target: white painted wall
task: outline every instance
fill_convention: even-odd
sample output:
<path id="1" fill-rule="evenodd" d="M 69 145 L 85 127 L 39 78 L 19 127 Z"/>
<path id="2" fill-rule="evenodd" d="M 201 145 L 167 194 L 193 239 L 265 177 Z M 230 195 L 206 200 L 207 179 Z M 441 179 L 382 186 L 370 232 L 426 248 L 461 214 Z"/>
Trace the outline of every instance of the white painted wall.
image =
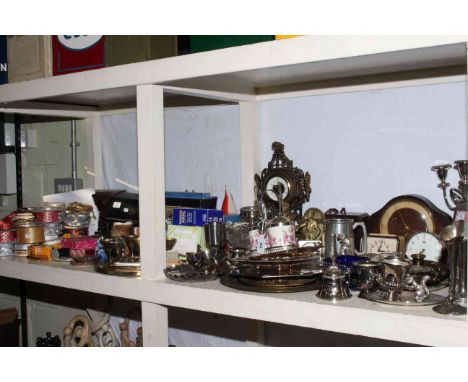
<path id="1" fill-rule="evenodd" d="M 312 189 L 311 202 L 304 207 L 314 206 L 325 210 L 332 207 L 345 207 L 348 211 L 372 213 L 379 209 L 390 199 L 398 195 L 410 193 L 420 194 L 430 199 L 440 208 L 446 210 L 436 176 L 429 170 L 437 159 L 452 162 L 457 159 L 466 159 L 466 110 L 465 83 L 446 84 L 317 96 L 262 102 L 260 106 L 260 169 L 265 167 L 271 156 L 271 141 L 278 140 L 284 143 L 286 154 L 294 161 L 295 165 L 310 172 Z M 448 180 L 454 185 L 457 181 L 457 175 L 452 171 Z"/>
<path id="2" fill-rule="evenodd" d="M 239 158 L 240 157 L 239 106 L 221 106 L 170 108 L 165 109 L 166 179 L 166 191 L 186 191 L 209 192 L 213 195 L 218 196 L 218 205 L 220 208 L 224 195 L 225 184 L 233 195 L 235 202 L 239 204 L 241 199 Z M 114 189 L 126 189 L 131 192 L 136 191 L 117 182 L 116 177 L 132 185 L 138 185 L 136 115 L 131 114 L 107 116 L 102 118 L 103 166 L 105 188 Z"/>
<path id="3" fill-rule="evenodd" d="M 191 107 L 178 109 L 168 109 L 165 114 L 166 189 L 172 191 L 190 191 L 209 192 L 213 195 L 218 196 L 218 207 L 220 208 L 224 196 L 225 184 L 231 192 L 238 209 L 241 202 L 240 153 L 239 106 L 223 105 L 219 106 Z"/>
<path id="4" fill-rule="evenodd" d="M 374 212 L 395 196 L 412 193 L 426 196 L 442 209 L 448 211 L 444 204 L 436 176 L 429 169 L 437 161 L 452 161 L 466 158 L 465 83 L 452 83 L 350 93 L 315 96 L 261 102 L 259 108 L 258 149 L 256 171 L 261 172 L 271 158 L 271 142 L 278 140 L 285 144 L 286 153 L 296 166 L 311 173 L 312 196 L 305 208 L 314 206 L 324 210 L 333 207 L 345 207 L 350 212 Z M 239 106 L 223 105 L 167 109 L 165 113 L 166 169 L 166 189 L 173 191 L 192 190 L 210 192 L 222 199 L 226 183 L 240 208 L 240 163 Z M 136 159 L 136 120 L 134 115 L 104 117 L 104 159 L 112 156 L 113 160 L 104 160 L 107 188 L 119 188 L 118 184 L 111 182 L 115 176 L 126 178 L 132 184 L 137 184 Z M 456 171 L 450 171 L 449 180 L 453 185 L 457 183 Z"/>

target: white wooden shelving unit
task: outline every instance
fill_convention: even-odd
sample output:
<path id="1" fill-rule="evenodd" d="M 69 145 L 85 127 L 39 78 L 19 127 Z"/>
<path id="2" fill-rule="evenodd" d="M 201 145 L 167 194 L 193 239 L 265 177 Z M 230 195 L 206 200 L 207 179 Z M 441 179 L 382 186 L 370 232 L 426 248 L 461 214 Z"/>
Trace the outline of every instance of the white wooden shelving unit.
<path id="1" fill-rule="evenodd" d="M 465 318 L 447 317 L 434 314 L 430 308 L 402 308 L 382 305 L 355 298 L 337 305 L 319 301 L 312 292 L 279 295 L 242 292 L 222 286 L 218 281 L 195 284 L 176 283 L 166 279 L 162 272 L 165 265 L 164 185 L 164 104 L 177 96 L 197 97 L 240 103 L 242 205 L 252 203 L 253 174 L 262 168 L 255 151 L 257 102 L 272 99 L 439 83 L 466 81 L 468 36 L 436 37 L 307 37 L 276 41 L 158 60 L 0 86 L 0 112 L 74 117 L 87 119 L 94 127 L 96 189 L 102 186 L 102 175 L 99 128 L 102 115 L 137 111 L 142 274 L 141 279 L 129 279 L 98 274 L 87 268 L 76 269 L 64 264 L 30 264 L 25 259 L 9 258 L 0 260 L 0 276 L 8 277 L 141 301 L 145 346 L 168 345 L 167 305 L 247 318 L 426 345 L 468 345 L 468 322 Z"/>

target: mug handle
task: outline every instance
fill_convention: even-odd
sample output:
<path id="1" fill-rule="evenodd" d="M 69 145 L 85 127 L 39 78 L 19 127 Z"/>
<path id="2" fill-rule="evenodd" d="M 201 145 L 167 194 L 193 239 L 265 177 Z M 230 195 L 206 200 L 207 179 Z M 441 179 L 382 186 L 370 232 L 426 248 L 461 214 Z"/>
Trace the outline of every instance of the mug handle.
<path id="1" fill-rule="evenodd" d="M 361 226 L 363 231 L 363 236 L 362 241 L 363 239 L 364 243 L 362 251 L 355 250 L 355 253 L 358 255 L 362 255 L 366 253 L 367 251 L 367 230 L 365 224 L 362 222 L 355 222 L 353 225 L 353 231 L 357 226 Z"/>

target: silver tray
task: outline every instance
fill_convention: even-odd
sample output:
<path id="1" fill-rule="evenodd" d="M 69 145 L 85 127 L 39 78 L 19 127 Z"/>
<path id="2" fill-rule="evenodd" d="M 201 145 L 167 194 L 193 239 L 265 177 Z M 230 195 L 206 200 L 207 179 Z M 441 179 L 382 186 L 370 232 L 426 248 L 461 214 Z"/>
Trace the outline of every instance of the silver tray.
<path id="1" fill-rule="evenodd" d="M 298 283 L 295 281 L 282 280 L 284 281 L 280 283 L 276 282 L 265 283 L 265 282 L 254 283 L 250 280 L 243 280 L 238 277 L 234 277 L 227 275 L 225 275 L 219 279 L 222 285 L 232 288 L 245 291 L 265 293 L 290 293 L 319 290 L 320 285 L 320 278 L 311 279 L 304 283 Z"/>
<path id="2" fill-rule="evenodd" d="M 276 265 L 287 264 L 312 263 L 316 264 L 320 263 L 320 255 L 315 252 L 300 251 L 294 252 L 281 253 L 273 254 L 266 254 L 254 256 L 245 257 L 241 257 L 231 260 L 235 264 L 263 265 Z"/>
<path id="3" fill-rule="evenodd" d="M 379 291 L 367 293 L 361 293 L 359 297 L 367 299 L 371 301 L 376 302 L 392 305 L 403 306 L 416 307 L 421 306 L 436 305 L 444 302 L 446 299 L 445 297 L 435 294 L 431 294 L 427 299 L 421 302 L 416 302 L 414 299 L 414 292 L 404 291 L 400 294 L 401 301 L 388 301 L 386 297 L 387 296 L 386 292 L 378 290 Z"/>
<path id="4" fill-rule="evenodd" d="M 174 281 L 187 282 L 197 282 L 210 281 L 219 278 L 219 275 L 216 271 L 216 269 L 197 270 L 189 264 L 183 263 L 182 264 L 166 267 L 163 271 L 166 277 Z"/>
<path id="5" fill-rule="evenodd" d="M 441 290 L 448 287 L 449 285 L 449 284 L 448 280 L 442 280 L 444 281 L 440 281 L 438 284 L 432 285 L 428 285 L 427 287 L 428 289 L 431 293 L 437 291 Z M 410 291 L 414 290 L 414 288 L 407 286 L 405 286 L 405 290 Z"/>
<path id="6" fill-rule="evenodd" d="M 296 278 L 301 279 L 313 277 L 314 278 L 323 274 L 323 269 L 310 267 L 311 268 L 293 269 L 288 273 L 273 273 L 275 274 L 268 273 L 264 273 L 260 270 L 252 269 L 242 269 L 236 268 L 232 269 L 228 274 L 234 277 L 248 278 L 263 279 L 291 279 Z"/>

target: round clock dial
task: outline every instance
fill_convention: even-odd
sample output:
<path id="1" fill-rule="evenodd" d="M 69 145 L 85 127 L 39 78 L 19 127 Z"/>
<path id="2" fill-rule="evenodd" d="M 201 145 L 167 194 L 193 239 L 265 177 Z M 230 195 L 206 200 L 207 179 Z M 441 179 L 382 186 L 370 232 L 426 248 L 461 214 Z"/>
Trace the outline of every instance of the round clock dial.
<path id="1" fill-rule="evenodd" d="M 284 200 L 288 197 L 290 190 L 290 185 L 288 181 L 282 177 L 278 176 L 274 176 L 269 179 L 266 185 L 266 192 L 268 196 L 271 200 L 278 201 L 277 191 L 281 192 L 282 200 Z"/>
<path id="2" fill-rule="evenodd" d="M 413 201 L 408 201 L 402 200 L 391 205 L 384 211 L 380 220 L 380 232 L 386 234 L 394 234 L 399 236 L 408 237 L 416 232 L 427 231 L 432 232 L 434 229 L 434 223 L 430 211 L 420 204 Z"/>
<path id="3" fill-rule="evenodd" d="M 408 241 L 406 248 L 406 252 L 408 256 L 421 253 L 425 256 L 427 260 L 435 261 L 439 261 L 441 255 L 442 249 L 442 244 L 440 240 L 434 235 L 430 233 L 426 232 L 421 232 L 413 235 Z"/>

